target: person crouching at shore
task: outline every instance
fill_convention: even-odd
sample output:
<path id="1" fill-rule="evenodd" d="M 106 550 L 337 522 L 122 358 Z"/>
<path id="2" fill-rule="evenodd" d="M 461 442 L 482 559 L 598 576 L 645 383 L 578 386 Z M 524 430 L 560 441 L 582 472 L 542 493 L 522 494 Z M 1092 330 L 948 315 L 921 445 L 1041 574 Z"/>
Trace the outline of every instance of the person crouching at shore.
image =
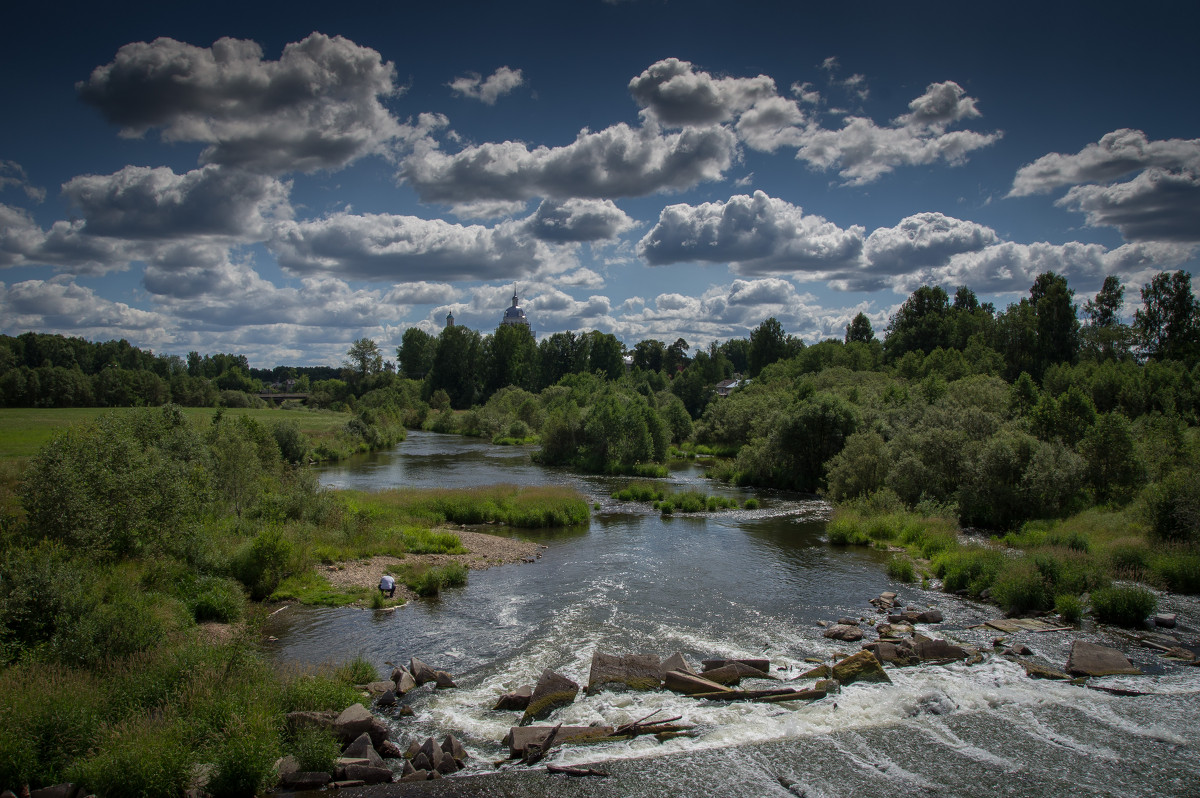
<path id="1" fill-rule="evenodd" d="M 379 586 L 381 593 L 388 598 L 394 597 L 396 586 L 395 580 L 393 576 L 389 574 L 385 574 L 381 579 Z"/>

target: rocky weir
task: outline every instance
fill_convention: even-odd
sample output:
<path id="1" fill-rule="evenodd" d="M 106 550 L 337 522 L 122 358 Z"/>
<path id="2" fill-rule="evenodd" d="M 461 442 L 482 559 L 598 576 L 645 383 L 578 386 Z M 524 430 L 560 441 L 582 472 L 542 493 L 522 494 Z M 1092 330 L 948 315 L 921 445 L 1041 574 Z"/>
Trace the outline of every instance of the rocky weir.
<path id="1" fill-rule="evenodd" d="M 869 601 L 874 612 L 819 622 L 823 638 L 858 647 L 829 656 L 808 658 L 807 667 L 773 664 L 768 657 L 711 657 L 695 663 L 679 651 L 666 656 L 592 651 L 587 681 L 582 684 L 549 667 L 535 681 L 497 695 L 479 711 L 513 721 L 500 742 L 505 755 L 496 759 L 471 754 L 454 732 L 430 736 L 409 733 L 405 723 L 413 716 L 412 703 L 426 695 L 460 689 L 454 676 L 415 657 L 393 668 L 389 679 L 361 686 L 370 700 L 339 713 L 293 713 L 288 724 L 315 724 L 330 729 L 346 748 L 332 773 L 302 773 L 288 760 L 279 761 L 280 789 L 346 788 L 394 782 L 432 781 L 450 776 L 537 770 L 569 777 L 609 778 L 604 762 L 580 763 L 603 746 L 646 738 L 660 745 L 712 733 L 712 724 L 685 710 L 671 716 L 660 707 L 642 713 L 639 698 L 669 692 L 699 706 L 765 704 L 797 708 L 836 701 L 856 685 L 892 685 L 893 677 L 908 671 L 933 668 L 960 673 L 998 659 L 1018 664 L 1030 679 L 1054 679 L 1125 696 L 1139 696 L 1138 690 L 1093 684 L 1092 678 L 1143 673 L 1120 650 L 1085 640 L 1073 640 L 1067 660 L 1059 667 L 1045 661 L 1024 643 L 1011 644 L 1007 636 L 992 636 L 987 646 L 965 644 L 955 638 L 965 630 L 937 633 L 944 616 L 936 607 L 905 606 L 898 594 L 888 591 Z M 558 717 L 581 700 L 604 694 L 623 695 L 629 720 L 623 723 L 568 723 Z M 1177 634 L 1162 630 L 1131 635 L 1129 639 L 1181 664 L 1200 665 L 1200 660 Z M 933 691 L 918 698 L 913 712 L 935 716 L 952 714 L 960 708 L 946 692 Z M 1046 630 L 1062 633 L 1066 628 L 1035 619 L 999 619 L 975 626 L 975 630 Z"/>

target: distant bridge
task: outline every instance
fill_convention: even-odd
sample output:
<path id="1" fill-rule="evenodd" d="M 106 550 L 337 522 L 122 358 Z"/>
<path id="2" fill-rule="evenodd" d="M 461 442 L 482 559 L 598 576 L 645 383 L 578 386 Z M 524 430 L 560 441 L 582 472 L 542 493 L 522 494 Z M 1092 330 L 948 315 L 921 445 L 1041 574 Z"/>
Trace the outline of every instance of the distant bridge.
<path id="1" fill-rule="evenodd" d="M 287 400 L 297 400 L 306 403 L 309 396 L 309 393 L 284 393 L 263 392 L 256 394 L 259 398 L 269 401 L 280 403 Z"/>

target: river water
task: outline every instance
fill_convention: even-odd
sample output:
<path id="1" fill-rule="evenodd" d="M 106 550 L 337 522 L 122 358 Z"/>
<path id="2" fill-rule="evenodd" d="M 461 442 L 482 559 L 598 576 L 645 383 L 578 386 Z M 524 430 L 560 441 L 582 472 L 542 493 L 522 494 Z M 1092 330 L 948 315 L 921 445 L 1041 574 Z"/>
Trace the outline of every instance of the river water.
<path id="1" fill-rule="evenodd" d="M 801 496 L 731 488 L 704 481 L 700 465 L 681 463 L 665 481 L 672 490 L 694 489 L 760 501 L 758 509 L 662 518 L 647 505 L 617 503 L 608 497 L 628 479 L 579 475 L 534 465 L 523 447 L 496 447 L 476 439 L 412 432 L 399 449 L 323 470 L 322 483 L 335 488 L 458 487 L 497 483 L 570 485 L 598 504 L 588 528 L 519 533 L 546 546 L 537 562 L 472 572 L 467 586 L 386 614 L 359 609 L 289 608 L 272 619 L 273 652 L 282 663 L 328 663 L 362 655 L 383 673 L 414 656 L 453 674 L 460 689 L 434 693 L 426 686 L 408 696 L 414 718 L 390 718 L 398 742 L 454 733 L 471 754 L 467 775 L 488 774 L 507 753 L 500 742 L 520 714 L 490 710 L 499 694 L 536 681 L 543 668 L 552 668 L 586 687 L 592 652 L 670 654 L 678 650 L 695 665 L 705 658 L 768 657 L 780 679 L 795 676 L 813 666 L 809 660 L 859 648 L 825 639 L 818 623 L 845 616 L 876 618 L 868 599 L 895 590 L 910 607 L 939 607 L 946 621 L 921 631 L 990 650 L 995 631 L 972 627 L 998 615 L 994 608 L 892 581 L 884 570 L 887 554 L 863 548 L 833 548 L 824 540 L 825 503 Z M 1172 666 L 1119 631 L 1086 628 L 1081 632 L 1007 635 L 1053 667 L 1063 668 L 1072 639 L 1085 639 L 1121 647 L 1149 675 L 1092 680 L 1096 684 L 1134 689 L 1147 695 L 1126 697 L 1028 678 L 1020 666 L 995 655 L 978 664 L 889 669 L 892 685 L 854 684 L 816 703 L 770 704 L 699 702 L 669 693 L 599 693 L 557 711 L 547 723 L 620 725 L 655 711 L 696 727 L 697 737 L 659 743 L 652 739 L 563 749 L 552 757 L 557 764 L 599 764 L 614 778 L 547 782 L 548 777 L 451 779 L 437 790 L 466 794 L 641 796 L 645 795 L 832 796 L 946 795 L 1200 796 L 1200 668 Z M 1163 595 L 1159 609 L 1180 613 L 1179 637 L 1194 645 L 1200 620 L 1200 602 Z"/>

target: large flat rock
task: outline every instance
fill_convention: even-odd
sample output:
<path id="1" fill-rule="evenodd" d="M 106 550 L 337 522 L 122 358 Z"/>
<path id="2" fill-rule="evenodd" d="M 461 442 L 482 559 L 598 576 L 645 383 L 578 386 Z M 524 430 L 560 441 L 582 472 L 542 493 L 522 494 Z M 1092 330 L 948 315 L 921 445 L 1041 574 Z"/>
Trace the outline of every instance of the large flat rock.
<path id="1" fill-rule="evenodd" d="M 1118 650 L 1097 644 L 1078 640 L 1073 643 L 1065 669 L 1069 674 L 1087 676 L 1100 676 L 1126 674 L 1142 674 L 1141 670 L 1135 667 L 1125 655 Z"/>
<path id="2" fill-rule="evenodd" d="M 660 664 L 658 658 L 652 655 L 612 655 L 603 653 L 597 650 L 593 655 L 587 690 L 588 695 L 593 695 L 603 689 L 615 687 L 641 691 L 657 689 L 660 685 Z"/>
<path id="3" fill-rule="evenodd" d="M 550 726 L 518 726 L 511 728 L 504 741 L 509 746 L 510 758 L 522 757 L 530 744 L 542 745 L 554 727 Z M 612 726 L 561 726 L 555 737 L 554 745 L 586 742 L 611 736 L 614 730 Z"/>

